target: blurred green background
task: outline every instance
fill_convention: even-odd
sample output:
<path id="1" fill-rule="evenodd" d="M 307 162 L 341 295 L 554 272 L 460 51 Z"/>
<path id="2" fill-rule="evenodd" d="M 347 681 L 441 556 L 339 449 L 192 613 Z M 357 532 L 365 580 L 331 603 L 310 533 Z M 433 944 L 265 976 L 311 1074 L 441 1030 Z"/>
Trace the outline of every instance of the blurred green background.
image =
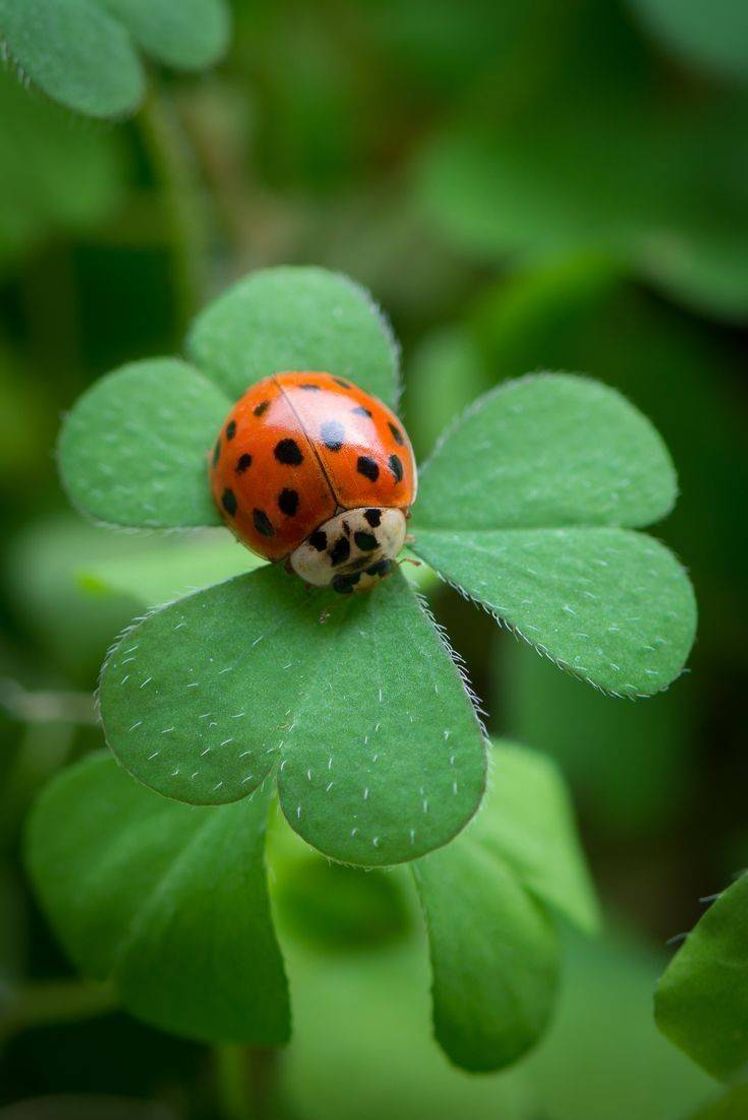
<path id="1" fill-rule="evenodd" d="M 186 322 L 202 303 L 247 270 L 279 263 L 314 263 L 347 272 L 372 290 L 403 342 L 406 424 L 422 458 L 446 422 L 476 395 L 503 379 L 538 369 L 582 371 L 619 388 L 652 418 L 672 449 L 683 495 L 660 533 L 691 569 L 702 619 L 690 671 L 664 696 L 638 703 L 609 700 L 555 670 L 444 588 L 429 592 L 490 714 L 489 729 L 549 752 L 567 775 L 608 919 L 599 943 L 569 939 L 563 995 L 555 1026 L 539 1050 L 510 1073 L 477 1078 L 451 1068 L 429 1037 L 426 963 L 419 928 L 398 873 L 346 874 L 308 853 L 275 892 L 294 998 L 296 1035 L 279 1061 L 280 1114 L 300 1120 L 490 1117 L 505 1120 L 687 1120 L 718 1088 L 655 1032 L 651 1009 L 653 985 L 670 952 L 665 943 L 699 919 L 702 902 L 748 863 L 748 771 L 742 703 L 748 689 L 746 526 L 748 511 L 748 9 L 742 0 L 533 0 L 319 0 L 315 3 L 235 0 L 232 45 L 224 62 L 200 78 L 152 71 L 147 105 L 127 123 L 105 124 L 74 116 L 0 72 L 0 611 L 0 906 L 0 1011 L 30 986 L 72 976 L 32 898 L 18 858 L 22 823 L 30 799 L 54 770 L 100 744 L 89 697 L 104 650 L 135 612 L 217 572 L 209 541 L 113 533 L 84 524 L 68 510 L 55 473 L 54 442 L 60 416 L 85 386 L 116 363 L 180 348 Z M 160 1034 L 115 1011 L 88 1006 L 69 1001 L 56 1022 L 5 1020 L 0 1115 L 188 1120 L 232 1115 L 226 1057 Z M 27 1114 L 12 1102 L 52 1096 Z"/>

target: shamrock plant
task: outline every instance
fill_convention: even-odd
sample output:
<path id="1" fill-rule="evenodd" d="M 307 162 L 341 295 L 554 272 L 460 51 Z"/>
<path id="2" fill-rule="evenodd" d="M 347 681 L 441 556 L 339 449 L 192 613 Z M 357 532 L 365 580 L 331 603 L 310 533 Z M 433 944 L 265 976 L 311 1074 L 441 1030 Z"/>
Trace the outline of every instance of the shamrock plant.
<path id="1" fill-rule="evenodd" d="M 137 48 L 154 60 L 184 71 L 203 69 L 219 59 L 227 46 L 230 25 L 228 8 L 223 0 L 94 0 L 0 0 L 0 46 L 19 72 L 54 101 L 88 116 L 108 118 L 132 114 L 145 97 L 145 73 Z"/>
<path id="2" fill-rule="evenodd" d="M 276 565 L 255 568 L 142 617 L 114 646 L 101 673 L 100 708 L 107 743 L 134 782 L 106 756 L 89 759 L 52 784 L 31 822 L 30 861 L 40 893 L 73 958 L 93 976 L 113 976 L 128 1007 L 165 1027 L 200 1037 L 276 1043 L 288 1036 L 286 984 L 268 910 L 261 840 L 275 789 L 282 816 L 273 824 L 337 861 L 369 868 L 410 862 L 432 944 L 436 1035 L 453 1060 L 472 1068 L 496 1068 L 518 1057 L 540 1035 L 552 1004 L 558 953 L 548 906 L 590 930 L 596 916 L 557 777 L 523 752 L 500 745 L 486 806 L 465 834 L 449 844 L 477 812 L 486 791 L 487 741 L 469 692 L 444 637 L 400 569 L 368 593 L 344 597 L 311 587 Z M 695 633 L 695 601 L 684 569 L 663 545 L 636 530 L 667 514 L 675 499 L 676 477 L 665 447 L 649 422 L 613 390 L 579 376 L 538 374 L 507 384 L 481 398 L 446 432 L 422 472 L 410 527 L 412 550 L 432 569 L 563 668 L 618 697 L 648 696 L 666 687 L 682 669 Z M 397 350 L 391 333 L 366 294 L 346 278 L 312 268 L 277 268 L 251 275 L 201 313 L 187 339 L 189 360 L 141 361 L 109 374 L 83 396 L 66 420 L 60 443 L 61 474 L 73 505 L 97 520 L 120 526 L 166 529 L 219 525 L 207 478 L 209 452 L 231 406 L 254 381 L 283 370 L 327 370 L 394 406 L 399 396 Z"/>

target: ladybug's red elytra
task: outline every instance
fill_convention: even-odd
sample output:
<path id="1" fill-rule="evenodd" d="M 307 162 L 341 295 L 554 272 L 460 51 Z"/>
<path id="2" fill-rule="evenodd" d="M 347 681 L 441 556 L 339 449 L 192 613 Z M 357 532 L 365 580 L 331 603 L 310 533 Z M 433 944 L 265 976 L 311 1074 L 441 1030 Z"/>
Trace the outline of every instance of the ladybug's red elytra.
<path id="1" fill-rule="evenodd" d="M 384 404 L 349 381 L 326 372 L 284 372 L 269 377 L 252 386 L 229 412 L 214 446 L 210 470 L 212 493 L 222 516 L 239 540 L 253 551 L 274 562 L 283 562 L 309 584 L 330 587 L 344 594 L 367 589 L 389 573 L 406 537 L 406 521 L 417 490 L 417 471 L 410 441 L 398 418 Z"/>

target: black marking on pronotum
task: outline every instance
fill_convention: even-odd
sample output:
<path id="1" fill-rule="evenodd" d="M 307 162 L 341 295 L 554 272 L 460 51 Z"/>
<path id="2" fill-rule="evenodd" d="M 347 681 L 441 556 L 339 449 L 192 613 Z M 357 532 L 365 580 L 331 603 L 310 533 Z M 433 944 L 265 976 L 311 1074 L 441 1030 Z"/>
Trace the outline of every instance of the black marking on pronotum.
<path id="1" fill-rule="evenodd" d="M 381 559 L 366 569 L 366 574 L 373 576 L 385 577 L 394 567 L 394 561 L 391 559 Z"/>
<path id="2" fill-rule="evenodd" d="M 336 566 L 342 563 L 348 559 L 350 555 L 350 545 L 347 537 L 340 537 L 335 543 L 330 553 L 330 557 L 332 566 Z"/>
<path id="3" fill-rule="evenodd" d="M 274 449 L 275 458 L 284 465 L 295 466 L 300 465 L 303 460 L 303 455 L 296 441 L 290 438 L 285 438 L 278 442 Z"/>
<path id="4" fill-rule="evenodd" d="M 327 538 L 326 534 L 323 530 L 319 529 L 311 534 L 308 539 L 309 545 L 319 552 L 325 551 L 327 547 Z"/>
<path id="5" fill-rule="evenodd" d="M 344 532 L 347 537 L 350 537 L 350 526 L 347 520 L 344 519 L 342 522 L 342 527 Z"/>
<path id="6" fill-rule="evenodd" d="M 357 461 L 357 471 L 374 483 L 379 478 L 379 468 L 375 460 L 368 456 L 360 456 Z"/>
<path id="7" fill-rule="evenodd" d="M 275 532 L 274 528 L 267 515 L 263 510 L 255 508 L 252 515 L 254 526 L 258 533 L 264 536 L 269 537 L 273 536 Z"/>
<path id="8" fill-rule="evenodd" d="M 372 418 L 372 412 L 368 409 L 362 405 L 358 405 L 351 410 L 353 414 L 364 416 L 368 418 Z"/>
<path id="9" fill-rule="evenodd" d="M 401 430 L 395 424 L 388 420 L 388 426 L 393 437 L 398 445 L 403 446 L 405 442 L 404 436 Z"/>
<path id="10" fill-rule="evenodd" d="M 378 542 L 375 535 L 359 530 L 354 533 L 354 541 L 356 545 L 363 552 L 372 551 L 378 547 Z"/>
<path id="11" fill-rule="evenodd" d="M 236 462 L 235 472 L 238 474 L 242 474 L 246 472 L 252 464 L 252 455 L 249 453 L 243 453 Z"/>
<path id="12" fill-rule="evenodd" d="M 226 426 L 225 433 L 227 440 L 233 440 L 236 433 L 236 427 L 237 429 L 236 421 L 232 419 Z"/>
<path id="13" fill-rule="evenodd" d="M 345 430 L 343 426 L 339 421 L 333 419 L 325 421 L 321 426 L 320 433 L 325 446 L 332 451 L 339 451 L 343 445 L 345 437 Z"/>
<path id="14" fill-rule="evenodd" d="M 263 400 L 254 407 L 253 413 L 256 417 L 260 417 L 266 412 L 270 405 L 270 400 Z"/>
<path id="15" fill-rule="evenodd" d="M 212 460 L 212 464 L 214 468 L 217 464 L 220 456 L 221 446 L 220 437 L 216 442 L 214 446 Z"/>
<path id="16" fill-rule="evenodd" d="M 397 484 L 403 480 L 403 465 L 401 459 L 395 454 L 390 454 L 388 462 L 389 468 Z"/>
<path id="17" fill-rule="evenodd" d="M 284 488 L 280 493 L 277 500 L 280 510 L 289 517 L 295 516 L 299 503 L 299 496 L 298 492 L 292 489 Z"/>
<path id="18" fill-rule="evenodd" d="M 224 509 L 231 517 L 235 516 L 238 506 L 237 499 L 232 489 L 226 488 L 223 492 L 221 502 Z"/>
<path id="19" fill-rule="evenodd" d="M 373 528 L 379 527 L 381 520 L 381 510 L 376 508 L 372 508 L 364 511 L 364 517 L 368 524 Z"/>

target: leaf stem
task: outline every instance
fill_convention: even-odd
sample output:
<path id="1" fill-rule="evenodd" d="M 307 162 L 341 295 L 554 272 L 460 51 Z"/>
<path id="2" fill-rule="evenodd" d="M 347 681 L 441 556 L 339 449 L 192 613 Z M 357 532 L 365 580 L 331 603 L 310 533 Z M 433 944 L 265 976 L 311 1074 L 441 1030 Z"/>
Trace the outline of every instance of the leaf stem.
<path id="1" fill-rule="evenodd" d="M 222 1120 L 267 1120 L 276 1115 L 275 1106 L 278 1051 L 268 1048 L 259 1048 L 236 1045 L 224 1045 L 215 1048 L 217 1092 L 220 1103 Z"/>
<path id="2" fill-rule="evenodd" d="M 95 984 L 74 979 L 32 983 L 8 993 L 0 1017 L 0 1043 L 27 1028 L 55 1023 L 76 1021 L 99 1016 L 115 1009 L 118 1003 L 114 989 L 108 984 Z"/>
<path id="3" fill-rule="evenodd" d="M 173 259 L 177 327 L 181 339 L 191 319 L 202 303 L 205 286 L 205 266 L 206 236 L 193 156 L 174 105 L 152 87 L 138 118 L 143 139 L 154 173 L 161 189 L 164 208 L 169 230 Z"/>

